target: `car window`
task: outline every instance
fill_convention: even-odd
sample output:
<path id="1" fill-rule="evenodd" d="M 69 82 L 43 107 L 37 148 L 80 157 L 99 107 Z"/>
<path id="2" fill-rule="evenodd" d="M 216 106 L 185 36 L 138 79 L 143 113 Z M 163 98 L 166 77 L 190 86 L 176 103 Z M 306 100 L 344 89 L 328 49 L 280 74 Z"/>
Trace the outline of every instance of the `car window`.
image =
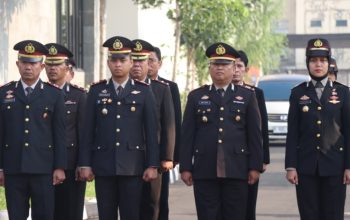
<path id="1" fill-rule="evenodd" d="M 289 101 L 289 98 L 291 91 L 292 88 L 301 83 L 300 81 L 279 81 L 273 80 L 275 81 L 260 81 L 258 85 L 258 87 L 262 89 L 264 92 L 265 100 L 268 101 Z"/>

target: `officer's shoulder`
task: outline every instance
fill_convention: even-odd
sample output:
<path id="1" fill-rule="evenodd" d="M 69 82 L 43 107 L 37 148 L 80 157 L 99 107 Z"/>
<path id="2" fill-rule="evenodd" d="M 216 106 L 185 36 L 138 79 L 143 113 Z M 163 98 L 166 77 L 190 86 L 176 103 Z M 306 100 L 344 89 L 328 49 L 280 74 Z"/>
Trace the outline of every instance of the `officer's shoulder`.
<path id="1" fill-rule="evenodd" d="M 145 82 L 137 80 L 133 80 L 133 83 L 134 81 L 135 85 L 139 85 L 147 87 L 149 87 L 149 84 Z"/>
<path id="2" fill-rule="evenodd" d="M 189 94 L 189 95 L 193 95 L 201 93 L 204 91 L 208 91 L 210 86 L 205 84 L 206 85 L 203 85 L 197 88 L 192 90 Z"/>
<path id="3" fill-rule="evenodd" d="M 297 90 L 298 89 L 307 87 L 310 82 L 305 81 L 301 83 L 300 83 L 292 88 L 292 90 Z"/>
<path id="4" fill-rule="evenodd" d="M 335 82 L 332 82 L 334 86 L 341 87 L 342 88 L 349 89 L 349 87 L 337 81 L 333 81 Z"/>
<path id="5" fill-rule="evenodd" d="M 72 87 L 70 88 L 72 88 L 79 91 L 84 92 L 86 92 L 85 88 L 79 86 L 75 84 L 70 83 L 69 85 Z"/>
<path id="6" fill-rule="evenodd" d="M 152 79 L 152 84 L 153 82 L 164 86 L 169 86 L 169 83 L 165 82 L 164 80 Z"/>
<path id="7" fill-rule="evenodd" d="M 61 91 L 61 88 L 57 85 L 47 81 L 48 82 L 44 82 L 44 84 L 48 86 L 48 88 L 53 88 L 59 91 Z"/>
<path id="8" fill-rule="evenodd" d="M 101 80 L 91 83 L 89 87 L 92 88 L 90 87 L 94 87 L 100 85 L 105 84 L 108 82 L 106 81 L 108 80 L 105 79 Z"/>
<path id="9" fill-rule="evenodd" d="M 11 81 L 5 84 L 0 86 L 0 90 L 2 88 L 4 88 L 8 87 L 17 83 L 17 81 Z"/>
<path id="10" fill-rule="evenodd" d="M 255 91 L 257 88 L 255 86 L 248 84 L 245 83 L 241 86 L 247 89 L 249 89 Z"/>
<path id="11" fill-rule="evenodd" d="M 167 79 L 159 77 L 158 80 L 162 81 L 162 82 L 166 83 L 170 86 L 177 86 L 177 83 Z"/>
<path id="12" fill-rule="evenodd" d="M 247 93 L 254 93 L 255 91 L 255 89 L 248 85 L 244 85 L 246 84 L 242 85 L 237 85 L 238 90 L 240 90 Z"/>

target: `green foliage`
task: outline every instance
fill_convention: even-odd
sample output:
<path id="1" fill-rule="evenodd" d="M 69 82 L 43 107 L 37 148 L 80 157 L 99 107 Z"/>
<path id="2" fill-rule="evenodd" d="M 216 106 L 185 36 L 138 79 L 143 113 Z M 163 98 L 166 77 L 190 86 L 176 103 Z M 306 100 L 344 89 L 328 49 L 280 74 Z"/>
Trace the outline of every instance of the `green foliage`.
<path id="1" fill-rule="evenodd" d="M 7 209 L 5 195 L 5 191 L 4 187 L 0 187 L 0 210 L 5 210 Z"/>
<path id="2" fill-rule="evenodd" d="M 141 5 L 143 9 L 145 9 L 154 7 L 158 7 L 165 3 L 165 1 L 163 0 L 133 0 L 134 3 L 137 4 Z"/>

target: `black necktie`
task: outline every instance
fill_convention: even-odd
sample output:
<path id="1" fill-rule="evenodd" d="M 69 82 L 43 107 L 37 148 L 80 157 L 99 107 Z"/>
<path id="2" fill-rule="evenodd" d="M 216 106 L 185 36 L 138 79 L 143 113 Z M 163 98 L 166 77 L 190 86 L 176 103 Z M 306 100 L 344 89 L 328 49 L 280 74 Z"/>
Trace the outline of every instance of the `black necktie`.
<path id="1" fill-rule="evenodd" d="M 26 92 L 26 96 L 29 98 L 32 92 L 33 92 L 33 88 L 29 87 L 28 86 L 25 90 Z"/>
<path id="2" fill-rule="evenodd" d="M 316 93 L 319 99 L 321 98 L 324 86 L 323 85 L 320 81 L 317 81 L 315 85 L 315 87 Z"/>
<path id="3" fill-rule="evenodd" d="M 117 92 L 117 96 L 120 97 L 122 93 L 123 89 L 124 88 L 120 85 L 119 87 L 118 85 Z"/>
<path id="4" fill-rule="evenodd" d="M 225 93 L 225 90 L 222 88 L 218 89 L 217 90 L 218 94 L 222 97 L 224 97 Z"/>

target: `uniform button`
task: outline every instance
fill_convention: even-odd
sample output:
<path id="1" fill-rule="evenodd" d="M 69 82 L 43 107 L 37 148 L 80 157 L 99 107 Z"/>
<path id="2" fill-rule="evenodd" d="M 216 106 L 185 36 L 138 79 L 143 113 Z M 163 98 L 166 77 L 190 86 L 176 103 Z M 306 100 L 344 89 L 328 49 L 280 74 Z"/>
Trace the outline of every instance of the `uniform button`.
<path id="1" fill-rule="evenodd" d="M 220 107 L 220 110 L 223 111 L 224 111 L 224 107 Z"/>
<path id="2" fill-rule="evenodd" d="M 120 146 L 120 143 L 118 142 L 117 141 L 116 146 Z"/>
<path id="3" fill-rule="evenodd" d="M 25 118 L 25 122 L 29 122 L 29 118 Z"/>
<path id="4" fill-rule="evenodd" d="M 68 111 L 67 110 L 67 114 L 70 114 L 72 112 Z"/>
<path id="5" fill-rule="evenodd" d="M 197 149 L 194 151 L 197 153 L 200 151 Z"/>
<path id="6" fill-rule="evenodd" d="M 218 142 L 220 145 L 223 141 L 219 139 Z"/>
<path id="7" fill-rule="evenodd" d="M 221 128 L 219 128 L 219 132 L 223 132 L 223 129 Z"/>
<path id="8" fill-rule="evenodd" d="M 318 138 L 322 135 L 319 133 L 315 136 Z"/>
<path id="9" fill-rule="evenodd" d="M 220 121 L 223 121 L 225 119 L 222 117 L 220 117 Z"/>
<path id="10" fill-rule="evenodd" d="M 317 109 L 317 110 L 321 111 L 319 110 L 322 110 L 322 107 L 320 106 L 318 106 Z"/>
<path id="11" fill-rule="evenodd" d="M 118 100 L 117 105 L 121 105 L 121 102 L 119 101 Z"/>
<path id="12" fill-rule="evenodd" d="M 341 151 L 343 151 L 343 148 L 341 147 L 338 149 Z"/>
<path id="13" fill-rule="evenodd" d="M 136 146 L 136 149 L 139 149 L 139 146 Z"/>
<path id="14" fill-rule="evenodd" d="M 315 148 L 318 150 L 320 150 L 320 147 L 318 146 Z"/>
<path id="15" fill-rule="evenodd" d="M 7 109 L 11 109 L 11 106 L 7 106 Z"/>
<path id="16" fill-rule="evenodd" d="M 116 132 L 120 132 L 120 129 L 118 128 L 117 127 Z"/>
<path id="17" fill-rule="evenodd" d="M 237 112 L 240 112 L 240 109 L 238 109 Z"/>
<path id="18" fill-rule="evenodd" d="M 26 105 L 26 109 L 30 109 L 30 106 L 28 105 Z"/>
<path id="19" fill-rule="evenodd" d="M 5 147 L 8 147 L 8 144 L 6 144 Z"/>
<path id="20" fill-rule="evenodd" d="M 320 125 L 321 123 L 320 119 L 319 121 L 318 119 L 317 124 Z"/>
<path id="21" fill-rule="evenodd" d="M 27 147 L 29 146 L 29 143 L 26 143 L 24 144 L 26 148 Z"/>
<path id="22" fill-rule="evenodd" d="M 96 148 L 99 150 L 102 148 L 99 146 Z"/>
<path id="23" fill-rule="evenodd" d="M 72 143 L 71 146 L 74 147 L 74 143 Z"/>
<path id="24" fill-rule="evenodd" d="M 119 115 L 116 116 L 118 120 L 120 117 L 120 115 Z"/>
<path id="25" fill-rule="evenodd" d="M 241 148 L 241 152 L 244 152 L 246 150 L 242 149 Z"/>
<path id="26" fill-rule="evenodd" d="M 50 145 L 48 145 L 48 148 L 52 148 L 52 146 Z"/>
<path id="27" fill-rule="evenodd" d="M 27 130 L 23 131 L 27 134 L 29 133 L 29 130 Z"/>

